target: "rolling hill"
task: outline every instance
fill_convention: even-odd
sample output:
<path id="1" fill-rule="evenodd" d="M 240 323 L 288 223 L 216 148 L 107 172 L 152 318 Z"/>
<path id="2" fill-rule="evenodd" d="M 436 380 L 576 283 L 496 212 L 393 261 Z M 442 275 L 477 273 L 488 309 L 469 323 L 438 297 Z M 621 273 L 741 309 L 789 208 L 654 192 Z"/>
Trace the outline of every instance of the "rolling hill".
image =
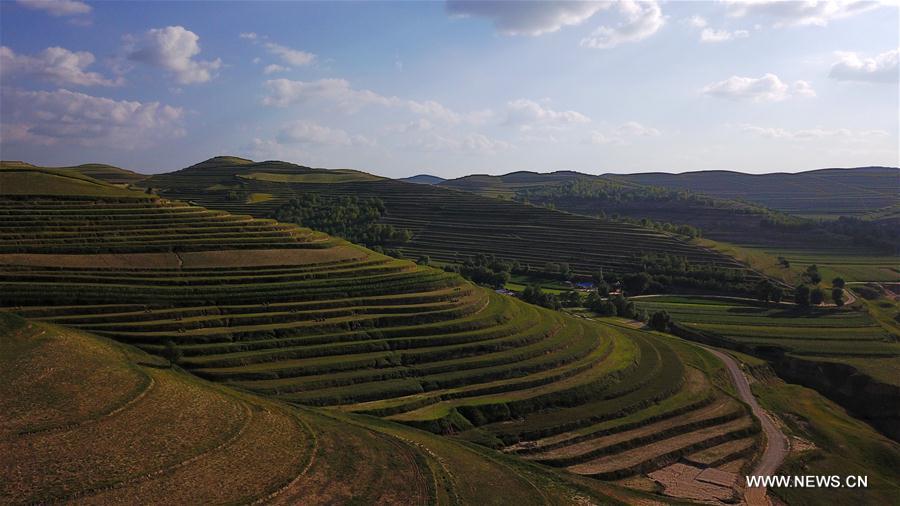
<path id="1" fill-rule="evenodd" d="M 121 185 L 134 184 L 148 177 L 130 170 L 104 164 L 92 163 L 66 167 L 54 167 L 50 169 L 66 172 L 74 172 L 80 174 L 109 183 Z M 37 168 L 25 162 L 17 161 L 0 161 L 0 169 L 7 168 Z"/>
<path id="2" fill-rule="evenodd" d="M 5 414 L 0 426 L 0 470 L 5 478 L 0 484 L 0 499 L 5 503 L 145 504 L 149 503 L 384 504 L 504 504 L 512 497 L 520 504 L 580 504 L 588 501 L 607 504 L 653 500 L 598 482 L 582 481 L 479 448 L 388 422 L 291 406 L 201 380 L 135 348 L 66 327 L 24 320 L 8 314 L 0 314 L 0 408 Z M 543 496 L 535 497 L 534 486 L 541 486 Z"/>
<path id="3" fill-rule="evenodd" d="M 629 224 L 606 221 L 440 187 L 360 176 L 349 182 L 341 172 L 313 169 L 283 162 L 237 163 L 218 157 L 179 171 L 154 176 L 142 183 L 168 197 L 197 203 L 210 208 L 263 217 L 273 216 L 280 207 L 302 195 L 316 195 L 324 199 L 377 199 L 385 209 L 378 222 L 412 233 L 408 242 L 388 242 L 386 246 L 397 248 L 407 258 L 429 257 L 439 262 L 459 263 L 479 253 L 492 254 L 541 269 L 547 262 L 567 262 L 577 274 L 588 275 L 602 268 L 605 272 L 626 273 L 640 268 L 642 256 L 655 254 L 685 257 L 689 262 L 744 272 L 744 266 L 726 256 L 690 244 L 674 235 Z M 261 180 L 249 176 L 262 172 L 281 175 L 276 179 Z M 265 200 L 254 200 L 251 196 L 266 196 Z M 747 272 L 748 280 L 756 275 Z"/>
<path id="4" fill-rule="evenodd" d="M 410 177 L 397 179 L 401 181 L 413 183 L 426 184 L 432 185 L 442 183 L 445 179 L 435 176 L 426 174 L 422 174 L 413 176 Z"/>
<path id="5" fill-rule="evenodd" d="M 312 487 L 388 483 L 367 488 L 369 500 L 404 483 L 403 493 L 386 502 L 421 502 L 417 498 L 437 496 L 441 503 L 504 502 L 522 491 L 524 502 L 575 502 L 573 487 L 595 492 L 601 483 L 577 477 L 612 479 L 639 477 L 683 457 L 737 471 L 749 467 L 758 447 L 758 425 L 745 407 L 717 383 L 717 360 L 697 349 L 651 333 L 559 314 L 467 283 L 456 275 L 391 258 L 302 227 L 211 210 L 138 192 L 135 196 L 78 193 L 48 195 L 42 188 L 56 185 L 54 173 L 36 170 L 30 196 L 23 190 L 0 194 L 0 307 L 30 320 L 30 326 L 120 343 L 139 357 L 167 356 L 193 377 L 157 367 L 138 366 L 131 383 L 151 375 L 155 382 L 208 391 L 216 412 L 235 411 L 235 416 L 218 416 L 208 423 L 233 424 L 186 430 L 183 425 L 157 424 L 157 438 L 143 444 L 154 449 L 155 460 L 136 458 L 127 445 L 117 449 L 125 463 L 114 475 L 89 467 L 72 475 L 79 485 L 34 487 L 16 483 L 9 494 L 31 498 L 68 498 L 82 487 L 112 500 L 147 492 L 151 482 L 134 476 L 160 476 L 168 485 L 182 475 L 204 488 L 210 472 L 193 468 L 193 455 L 259 434 L 240 427 L 259 416 L 279 428 L 259 430 L 287 435 L 290 445 L 274 437 L 235 451 L 255 461 L 254 451 L 288 452 L 290 456 L 264 460 L 271 467 L 248 470 L 246 485 L 202 491 L 222 500 L 247 500 L 277 492 L 299 501 L 309 490 L 290 477 L 304 468 L 309 438 L 340 422 L 366 426 L 367 434 L 342 434 L 340 426 L 331 440 L 317 438 L 324 460 L 314 459 L 313 471 L 341 473 L 310 478 Z M 192 427 L 193 416 L 175 401 L 147 409 L 155 416 L 173 416 Z M 551 482 L 556 498 L 528 498 L 522 488 L 534 479 Z M 65 431 L 82 448 L 96 446 L 95 432 Z M 502 495 L 476 499 L 471 494 L 496 479 Z M 568 473 L 553 475 L 526 460 L 564 468 Z M 426 462 L 432 477 L 398 462 Z M 56 464 L 48 442 L 48 457 L 18 465 Z M 457 435 L 454 443 L 415 430 Z M 372 440 L 371 429 L 402 440 Z M 233 464 L 226 455 L 212 464 L 223 468 Z M 373 454 L 373 471 L 359 455 Z M 497 453 L 484 446 L 504 449 L 518 458 Z M 108 411 L 115 398 L 91 413 Z M 292 416 L 309 423 L 288 426 Z M 188 436 L 201 442 L 175 444 Z"/>
<path id="6" fill-rule="evenodd" d="M 818 216 L 857 215 L 896 204 L 900 198 L 900 168 L 890 167 L 862 167 L 850 169 L 836 168 L 824 169 L 795 173 L 776 173 L 757 175 L 728 171 L 703 171 L 678 174 L 660 173 L 647 173 L 622 175 L 610 174 L 605 176 L 616 180 L 696 192 L 727 199 L 742 199 L 784 212 L 804 216 Z"/>

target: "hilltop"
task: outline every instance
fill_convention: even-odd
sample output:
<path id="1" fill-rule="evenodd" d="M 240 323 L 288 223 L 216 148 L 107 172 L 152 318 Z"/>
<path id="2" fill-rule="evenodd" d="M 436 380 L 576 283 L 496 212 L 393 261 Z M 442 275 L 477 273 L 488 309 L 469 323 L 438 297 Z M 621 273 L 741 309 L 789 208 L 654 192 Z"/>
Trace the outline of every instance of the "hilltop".
<path id="1" fill-rule="evenodd" d="M 142 183 L 169 197 L 198 203 L 211 208 L 250 214 L 259 217 L 275 217 L 322 222 L 327 220 L 315 213 L 330 215 L 337 206 L 354 216 L 360 215 L 359 206 L 367 207 L 370 234 L 355 234 L 365 245 L 381 247 L 410 259 L 427 258 L 440 264 L 460 264 L 477 254 L 492 254 L 520 264 L 523 270 L 541 271 L 549 264 L 565 263 L 578 275 L 586 277 L 597 271 L 623 275 L 640 269 L 645 255 L 685 257 L 689 263 L 730 270 L 735 276 L 746 276 L 747 284 L 758 278 L 731 258 L 690 244 L 676 235 L 631 224 L 595 219 L 513 201 L 482 196 L 432 185 L 414 184 L 355 173 L 309 168 L 283 162 L 265 162 L 238 165 L 208 162 L 171 173 L 151 177 Z M 250 178 L 253 173 L 279 174 L 277 178 Z M 382 235 L 373 238 L 376 225 Z M 326 231 L 341 233 L 337 228 Z"/>
<path id="2" fill-rule="evenodd" d="M 611 174 L 604 175 L 611 179 L 664 187 L 677 190 L 688 190 L 726 199 L 738 198 L 788 213 L 805 216 L 857 215 L 896 204 L 900 198 L 900 167 L 860 167 L 856 168 L 831 168 L 792 173 L 748 174 L 731 171 L 701 171 L 676 174 L 665 173 Z"/>
<path id="3" fill-rule="evenodd" d="M 45 167 L 43 168 L 58 171 L 64 173 L 72 173 L 72 172 L 110 183 L 122 185 L 134 184 L 148 177 L 130 170 L 104 164 L 94 163 L 74 166 L 56 167 Z M 18 161 L 0 161 L 0 169 L 27 168 L 35 169 L 39 168 L 29 163 Z"/>
<path id="4" fill-rule="evenodd" d="M 446 180 L 440 177 L 426 174 L 422 174 L 413 176 L 410 177 L 397 179 L 400 181 L 423 184 L 427 184 L 431 185 L 438 184 Z"/>

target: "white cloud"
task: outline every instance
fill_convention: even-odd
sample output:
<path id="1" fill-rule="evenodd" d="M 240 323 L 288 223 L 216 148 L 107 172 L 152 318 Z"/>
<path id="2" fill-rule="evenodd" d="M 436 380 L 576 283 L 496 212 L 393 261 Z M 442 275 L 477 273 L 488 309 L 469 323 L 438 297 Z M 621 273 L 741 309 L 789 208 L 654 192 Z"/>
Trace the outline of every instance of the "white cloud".
<path id="1" fill-rule="evenodd" d="M 831 67 L 829 77 L 840 80 L 894 83 L 898 82 L 898 60 L 900 60 L 900 49 L 893 49 L 880 54 L 874 57 L 867 57 L 854 52 L 839 52 L 835 53 L 837 60 Z"/>
<path id="2" fill-rule="evenodd" d="M 3 143 L 11 142 L 44 145 L 74 145 L 124 149 L 149 146 L 167 138 L 183 136 L 185 132 L 181 124 L 184 112 L 181 108 L 173 107 L 155 102 L 119 101 L 61 89 L 56 91 L 31 91 L 2 88 L 2 101 L 4 105 L 3 126 Z"/>
<path id="3" fill-rule="evenodd" d="M 258 34 L 257 34 L 253 32 L 243 32 L 238 35 L 242 39 L 255 40 L 258 38 Z"/>
<path id="4" fill-rule="evenodd" d="M 127 42 L 127 51 L 129 59 L 153 65 L 168 70 L 179 84 L 189 84 L 207 82 L 213 78 L 213 73 L 221 67 L 222 63 L 220 59 L 206 61 L 194 59 L 200 52 L 199 36 L 181 26 L 170 26 L 163 28 L 151 29 L 139 37 L 128 37 Z"/>
<path id="5" fill-rule="evenodd" d="M 629 139 L 641 137 L 655 137 L 661 135 L 661 132 L 655 128 L 646 126 L 636 121 L 630 121 L 616 127 L 603 130 L 592 130 L 586 140 L 587 144 L 608 145 L 606 144 L 623 145 L 628 144 Z"/>
<path id="6" fill-rule="evenodd" d="M 480 111 L 467 115 L 460 114 L 435 101 L 419 101 L 403 99 L 393 96 L 384 96 L 369 90 L 354 89 L 345 79 L 323 79 L 316 81 L 296 81 L 282 78 L 266 81 L 265 86 L 269 91 L 262 104 L 281 107 L 301 103 L 314 103 L 329 102 L 348 112 L 354 112 L 366 106 L 379 106 L 403 109 L 414 114 L 456 125 L 464 121 L 475 124 L 485 117 L 486 111 Z"/>
<path id="7" fill-rule="evenodd" d="M 712 83 L 704 87 L 701 92 L 709 96 L 734 100 L 751 100 L 755 102 L 765 102 L 780 101 L 794 96 L 807 97 L 815 97 L 815 92 L 807 81 L 797 81 L 791 85 L 786 84 L 774 74 L 768 73 L 759 78 L 733 76 L 723 81 Z"/>
<path id="8" fill-rule="evenodd" d="M 279 132 L 277 138 L 278 142 L 284 144 L 298 144 L 310 146 L 315 145 L 327 146 L 374 145 L 374 142 L 363 136 L 352 136 L 342 129 L 334 129 L 311 122 L 302 120 L 298 120 L 283 127 Z"/>
<path id="9" fill-rule="evenodd" d="M 83 2 L 75 0 L 17 0 L 20 5 L 32 9 L 44 11 L 51 15 L 56 17 L 80 15 L 90 13 L 92 9 L 91 6 Z"/>
<path id="10" fill-rule="evenodd" d="M 447 134 L 430 132 L 414 138 L 406 142 L 406 148 L 432 152 L 447 152 L 463 154 L 474 154 L 489 155 L 511 148 L 510 143 L 488 137 L 480 133 L 472 133 L 457 137 Z"/>
<path id="11" fill-rule="evenodd" d="M 600 26 L 580 42 L 583 47 L 602 49 L 612 48 L 624 43 L 641 41 L 655 34 L 665 23 L 665 19 L 657 2 L 653 1 L 622 0 L 616 4 L 625 20 L 615 26 Z"/>
<path id="12" fill-rule="evenodd" d="M 694 28 L 704 28 L 709 25 L 706 19 L 697 15 L 695 15 L 685 21 Z"/>
<path id="13" fill-rule="evenodd" d="M 588 117 L 576 111 L 557 111 L 547 108 L 532 100 L 524 99 L 517 99 L 507 103 L 505 124 L 517 126 L 523 130 L 527 130 L 540 127 L 557 127 L 563 125 L 591 122 Z"/>
<path id="14" fill-rule="evenodd" d="M 749 37 L 749 32 L 745 30 L 736 30 L 732 32 L 725 30 L 718 30 L 710 28 L 706 28 L 702 30 L 700 40 L 707 43 L 722 42 L 734 39 L 745 38 Z"/>
<path id="15" fill-rule="evenodd" d="M 729 10 L 729 15 L 733 17 L 744 17 L 757 16 L 771 19 L 774 27 L 793 26 L 826 26 L 831 21 L 856 15 L 878 7 L 886 2 L 867 0 L 809 0 L 795 1 L 773 0 L 725 0 Z"/>
<path id="16" fill-rule="evenodd" d="M 881 130 L 852 130 L 844 128 L 832 129 L 819 128 L 792 130 L 780 128 L 758 126 L 746 124 L 740 126 L 742 130 L 765 138 L 801 141 L 811 141 L 825 139 L 832 141 L 859 142 L 868 142 L 882 139 L 889 136 L 888 132 Z"/>
<path id="17" fill-rule="evenodd" d="M 264 67 L 263 73 L 267 75 L 274 73 L 285 72 L 290 70 L 290 68 L 283 66 L 275 64 L 271 64 Z"/>
<path id="18" fill-rule="evenodd" d="M 608 7 L 611 2 L 560 1 L 534 1 L 520 2 L 488 0 L 476 1 L 447 0 L 446 6 L 447 12 L 454 16 L 466 17 L 475 16 L 491 19 L 498 32 L 504 35 L 520 35 L 537 36 L 558 31 L 565 26 L 579 25 L 600 10 Z"/>
<path id="19" fill-rule="evenodd" d="M 123 83 L 123 79 L 108 79 L 97 73 L 84 70 L 96 60 L 91 52 L 74 52 L 61 47 L 49 47 L 34 56 L 16 54 L 10 47 L 0 46 L 0 74 L 12 76 L 18 75 L 37 78 L 49 81 L 59 85 L 95 86 L 117 86 Z"/>
<path id="20" fill-rule="evenodd" d="M 643 137 L 658 136 L 662 133 L 658 129 L 645 126 L 635 121 L 629 121 L 620 126 L 616 130 L 616 134 L 627 136 L 638 136 Z"/>
<path id="21" fill-rule="evenodd" d="M 311 63 L 316 59 L 314 54 L 294 49 L 271 42 L 267 42 L 264 46 L 271 53 L 281 58 L 282 61 L 290 65 L 299 66 L 303 66 Z"/>

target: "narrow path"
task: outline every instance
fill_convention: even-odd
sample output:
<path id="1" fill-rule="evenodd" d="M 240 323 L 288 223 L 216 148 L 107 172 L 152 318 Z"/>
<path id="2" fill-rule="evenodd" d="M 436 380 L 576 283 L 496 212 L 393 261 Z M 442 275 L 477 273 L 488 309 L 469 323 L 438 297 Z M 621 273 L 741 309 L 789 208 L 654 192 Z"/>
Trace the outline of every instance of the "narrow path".
<path id="1" fill-rule="evenodd" d="M 692 294 L 674 294 L 663 293 L 657 294 L 639 295 L 628 297 L 629 300 L 662 297 L 692 297 L 711 298 L 759 303 L 763 302 L 758 299 L 747 297 L 728 296 L 718 295 Z M 844 305 L 849 305 L 856 301 L 855 296 L 846 289 L 844 290 L 845 300 Z M 770 302 L 766 304 L 777 306 L 780 305 L 790 306 L 794 306 L 795 302 L 785 301 L 778 302 Z M 812 307 L 836 307 L 832 301 L 831 303 L 823 303 Z M 830 297 L 830 290 L 827 296 Z"/>
<path id="2" fill-rule="evenodd" d="M 753 413 L 759 420 L 767 441 L 765 450 L 751 475 L 772 475 L 777 471 L 787 455 L 789 450 L 789 443 L 787 438 L 781 431 L 766 411 L 762 409 L 753 395 L 749 383 L 735 360 L 731 356 L 717 350 L 698 344 L 719 358 L 725 365 L 731 376 L 739 397 L 750 406 Z M 767 496 L 766 486 L 753 488 L 747 487 L 744 491 L 744 498 L 747 505 L 752 506 L 767 506 L 772 505 Z"/>

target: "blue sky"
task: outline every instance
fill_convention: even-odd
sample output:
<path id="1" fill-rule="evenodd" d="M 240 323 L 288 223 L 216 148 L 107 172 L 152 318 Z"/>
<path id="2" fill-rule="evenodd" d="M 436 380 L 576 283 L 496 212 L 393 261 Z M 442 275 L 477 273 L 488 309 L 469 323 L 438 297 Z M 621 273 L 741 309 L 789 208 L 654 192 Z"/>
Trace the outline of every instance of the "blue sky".
<path id="1" fill-rule="evenodd" d="M 77 0 L 0 1 L 0 157 L 48 165 L 106 162 L 149 173 L 179 169 L 220 153 L 333 168 L 354 168 L 393 177 L 430 173 L 445 177 L 519 170 L 576 170 L 593 173 L 723 169 L 753 172 L 796 171 L 825 167 L 900 164 L 898 81 L 898 6 L 894 3 L 848 1 L 570 2 L 398 2 L 394 3 L 84 2 Z"/>

